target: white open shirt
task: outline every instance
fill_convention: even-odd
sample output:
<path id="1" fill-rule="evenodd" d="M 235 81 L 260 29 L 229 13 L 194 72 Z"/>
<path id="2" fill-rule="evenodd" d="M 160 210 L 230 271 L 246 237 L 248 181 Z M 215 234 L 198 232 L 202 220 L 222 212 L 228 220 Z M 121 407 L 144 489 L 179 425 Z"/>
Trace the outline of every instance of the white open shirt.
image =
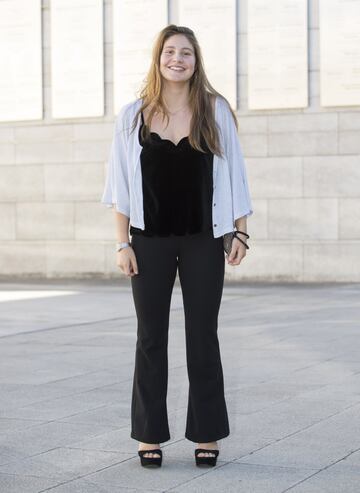
<path id="1" fill-rule="evenodd" d="M 217 96 L 215 106 L 215 119 L 219 131 L 220 145 L 224 152 L 223 159 L 214 154 L 213 163 L 213 185 L 212 208 L 213 236 L 217 238 L 226 233 L 234 230 L 235 219 L 245 216 L 250 216 L 253 212 L 249 190 L 244 159 L 234 120 L 227 103 L 222 97 Z M 141 122 L 141 118 L 139 118 L 134 132 L 130 133 L 132 123 L 135 115 L 142 103 L 142 99 L 140 98 L 123 105 L 116 118 L 110 154 L 107 166 L 107 173 L 105 186 L 101 200 L 102 203 L 129 217 L 129 223 L 135 227 L 145 230 L 143 204 L 142 176 L 140 161 L 140 155 L 142 148 L 139 142 L 138 135 Z"/>

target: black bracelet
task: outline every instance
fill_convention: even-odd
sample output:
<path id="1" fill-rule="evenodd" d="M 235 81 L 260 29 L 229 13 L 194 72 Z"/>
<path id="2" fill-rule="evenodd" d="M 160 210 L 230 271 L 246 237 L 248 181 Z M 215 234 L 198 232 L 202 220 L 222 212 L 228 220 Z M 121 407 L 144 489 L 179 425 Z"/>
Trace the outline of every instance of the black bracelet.
<path id="1" fill-rule="evenodd" d="M 250 236 L 245 232 L 238 230 L 234 230 L 237 232 L 243 234 L 248 238 L 250 238 Z"/>
<path id="2" fill-rule="evenodd" d="M 246 248 L 247 249 L 251 248 L 241 239 L 235 234 L 237 233 L 234 233 L 234 237 L 238 239 Z"/>

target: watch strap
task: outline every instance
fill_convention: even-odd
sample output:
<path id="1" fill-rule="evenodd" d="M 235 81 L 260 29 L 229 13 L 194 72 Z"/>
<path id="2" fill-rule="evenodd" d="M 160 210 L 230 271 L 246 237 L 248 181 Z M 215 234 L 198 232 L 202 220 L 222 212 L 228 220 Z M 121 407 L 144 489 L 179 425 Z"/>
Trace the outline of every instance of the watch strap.
<path id="1" fill-rule="evenodd" d="M 118 252 L 122 250 L 124 248 L 131 246 L 131 243 L 129 242 L 117 242 L 116 245 L 116 251 Z"/>

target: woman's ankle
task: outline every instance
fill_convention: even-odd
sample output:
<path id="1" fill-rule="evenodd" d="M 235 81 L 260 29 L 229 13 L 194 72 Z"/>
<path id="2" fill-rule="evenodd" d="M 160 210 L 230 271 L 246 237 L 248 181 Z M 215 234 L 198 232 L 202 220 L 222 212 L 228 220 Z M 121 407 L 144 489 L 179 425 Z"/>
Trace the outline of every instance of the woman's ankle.
<path id="1" fill-rule="evenodd" d="M 199 449 L 200 448 L 213 448 L 217 447 L 217 441 L 213 441 L 211 442 L 198 442 Z"/>
<path id="2" fill-rule="evenodd" d="M 139 447 L 146 449 L 156 448 L 160 448 L 160 444 L 158 443 L 153 443 L 139 442 Z"/>

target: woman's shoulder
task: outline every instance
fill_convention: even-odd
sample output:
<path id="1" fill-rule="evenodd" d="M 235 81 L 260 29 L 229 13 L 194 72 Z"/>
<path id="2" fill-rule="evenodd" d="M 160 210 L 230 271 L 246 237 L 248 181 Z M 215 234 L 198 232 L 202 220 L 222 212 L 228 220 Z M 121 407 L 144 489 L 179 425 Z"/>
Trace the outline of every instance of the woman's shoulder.
<path id="1" fill-rule="evenodd" d="M 131 101 L 124 104 L 120 107 L 120 109 L 117 114 L 118 118 L 121 115 L 126 115 L 127 113 L 134 112 L 140 105 L 142 101 L 141 98 L 136 98 L 138 99 L 131 100 Z"/>
<path id="2" fill-rule="evenodd" d="M 140 107 L 142 101 L 141 98 L 138 98 L 133 100 L 122 105 L 117 113 L 116 118 L 116 124 L 118 128 L 127 128 L 129 127 L 137 109 Z"/>
<path id="3" fill-rule="evenodd" d="M 221 126 L 227 126 L 225 127 L 232 126 L 235 122 L 234 118 L 235 113 L 230 104 L 228 100 L 223 96 L 219 95 L 218 97 L 217 95 L 217 119 L 220 123 Z"/>
<path id="4" fill-rule="evenodd" d="M 226 111 L 226 110 L 230 111 L 230 105 L 228 101 L 224 96 L 220 95 L 216 95 L 215 98 L 217 102 L 218 106 L 222 111 Z"/>

